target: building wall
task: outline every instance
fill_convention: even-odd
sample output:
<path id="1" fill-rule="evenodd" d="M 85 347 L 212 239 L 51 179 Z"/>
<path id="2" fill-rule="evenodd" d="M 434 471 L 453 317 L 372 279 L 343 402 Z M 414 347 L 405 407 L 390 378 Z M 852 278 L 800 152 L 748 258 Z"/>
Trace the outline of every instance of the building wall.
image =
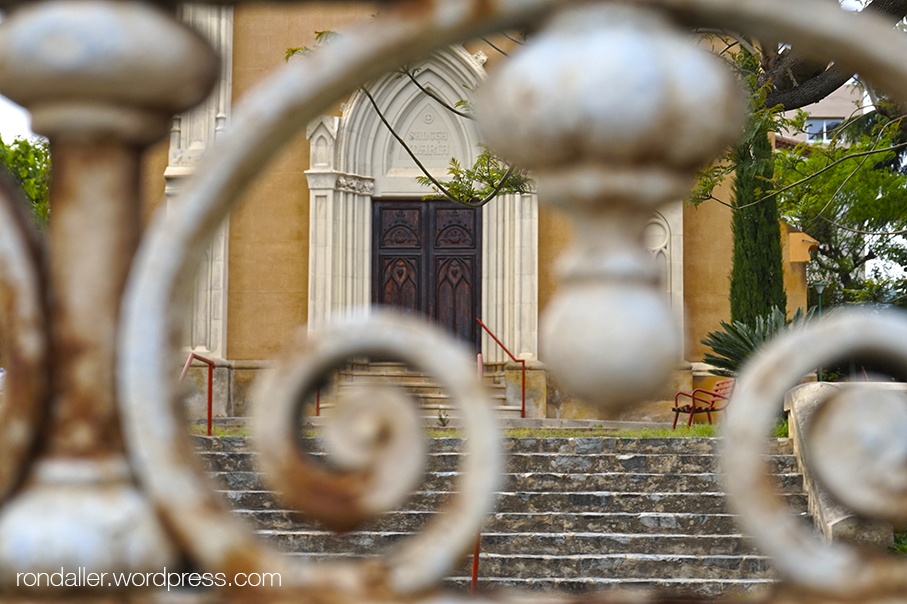
<path id="1" fill-rule="evenodd" d="M 808 106 L 803 109 L 812 117 L 819 118 L 849 118 L 863 111 L 859 107 L 863 100 L 863 92 L 855 86 L 845 85 L 817 103 Z M 804 142 L 808 139 L 805 133 L 797 133 L 785 132 L 782 137 L 799 142 Z M 795 111 L 785 112 L 785 116 L 792 119 L 795 115 Z"/>
<path id="2" fill-rule="evenodd" d="M 141 187 L 142 213 L 144 225 L 147 225 L 154 212 L 164 202 L 164 191 L 165 187 L 164 172 L 167 166 L 168 158 L 169 139 L 165 139 L 147 150 L 142 158 Z"/>
<path id="3" fill-rule="evenodd" d="M 709 332 L 720 328 L 720 321 L 730 321 L 729 284 L 733 253 L 733 234 L 731 228 L 732 209 L 710 199 L 697 207 L 687 206 L 684 211 L 684 292 L 687 326 L 685 359 L 698 363 L 708 349 L 699 342 Z M 806 263 L 802 260 L 808 257 L 808 238 L 791 227 L 781 222 L 782 264 L 785 291 L 787 295 L 787 313 L 789 317 L 798 308 L 807 309 Z M 724 201 L 730 201 L 730 178 L 717 189 L 715 196 Z"/>
<path id="4" fill-rule="evenodd" d="M 230 219 L 227 357 L 234 360 L 270 359 L 277 353 L 290 334 L 306 321 L 308 292 L 309 202 L 305 171 L 309 164 L 309 146 L 302 132 L 258 178 Z M 284 52 L 291 46 L 315 46 L 315 31 L 329 29 L 342 32 L 347 23 L 368 17 L 376 11 L 372 3 L 310 4 L 300 7 L 257 5 L 237 7 L 234 17 L 233 98 L 240 112 L 244 94 L 283 63 Z M 728 317 L 727 284 L 731 261 L 730 210 L 714 203 L 684 210 L 683 278 L 687 318 L 686 359 L 698 360 L 703 352 L 698 340 Z M 555 262 L 568 246 L 572 230 L 564 215 L 542 208 L 539 215 L 539 307 L 542 312 L 557 288 Z M 149 201 L 163 198 L 163 179 L 155 175 L 166 160 L 164 146 L 150 152 L 144 194 Z M 470 52 L 483 51 L 490 57 L 486 66 L 491 72 L 502 55 L 483 42 L 466 45 Z M 506 51 L 514 51 L 512 43 L 498 35 L 491 40 Z M 788 271 L 788 289 L 798 284 L 797 271 Z M 726 189 L 718 194 L 729 199 Z M 157 202 L 148 201 L 149 209 Z"/>
<path id="5" fill-rule="evenodd" d="M 241 204 L 233 213 L 230 222 L 227 357 L 234 360 L 264 359 L 274 357 L 290 335 L 305 322 L 307 314 L 308 248 L 308 192 L 304 172 L 309 166 L 309 147 L 304 130 L 253 184 Z M 237 6 L 234 18 L 233 97 L 237 112 L 242 110 L 242 95 L 282 64 L 286 48 L 315 45 L 315 31 L 332 30 L 342 32 L 345 24 L 374 14 L 374 5 L 367 3 L 349 3 L 340 5 L 308 4 L 302 7 L 257 5 Z"/>
<path id="6" fill-rule="evenodd" d="M 226 359 L 232 375 L 228 378 L 231 404 L 224 412 L 242 415 L 248 411 L 244 387 L 265 365 L 260 361 L 275 357 L 291 335 L 306 322 L 308 313 L 309 245 L 309 194 L 305 172 L 309 165 L 309 144 L 303 131 L 249 187 L 249 192 L 230 216 Z M 232 95 L 236 110 L 242 112 L 242 97 L 281 64 L 287 47 L 315 46 L 315 31 L 331 29 L 341 33 L 349 22 L 367 18 L 376 12 L 372 3 L 310 4 L 300 7 L 256 5 L 237 7 L 233 15 L 233 48 Z M 696 208 L 682 208 L 683 219 L 675 222 L 673 238 L 683 231 L 682 291 L 686 333 L 685 358 L 690 361 L 701 360 L 703 349 L 698 340 L 729 318 L 728 285 L 732 253 L 731 210 L 713 201 Z M 541 207 L 538 213 L 538 308 L 542 313 L 557 289 L 557 260 L 569 247 L 573 231 L 564 214 Z M 167 166 L 167 146 L 166 142 L 147 153 L 143 195 L 148 213 L 164 198 L 163 168 Z M 804 264 L 786 266 L 785 279 L 791 310 L 805 303 L 806 292 Z M 469 53 L 483 52 L 489 57 L 484 67 L 491 73 L 503 56 L 484 41 L 466 44 Z M 518 52 L 514 44 L 500 35 L 489 39 L 506 52 Z M 718 197 L 730 200 L 729 184 L 718 190 Z M 785 233 L 785 254 L 791 253 Z M 340 115 L 339 103 L 331 113 Z M 565 417 L 573 412 L 564 407 Z"/>
<path id="7" fill-rule="evenodd" d="M 706 348 L 698 342 L 707 332 L 720 328 L 720 321 L 728 321 L 730 317 L 730 305 L 728 297 L 733 248 L 733 238 L 731 230 L 731 209 L 710 199 L 696 207 L 690 206 L 684 207 L 684 240 L 683 247 L 684 269 L 684 294 L 686 313 L 686 331 L 685 358 L 690 361 L 700 361 Z M 731 200 L 729 179 L 716 190 L 715 196 L 725 201 Z"/>
<path id="8" fill-rule="evenodd" d="M 557 289 L 558 283 L 557 273 L 555 269 L 557 259 L 565 252 L 569 245 L 572 235 L 572 228 L 569 221 L 564 213 L 540 206 L 539 215 L 539 309 L 542 313 Z"/>
<path id="9" fill-rule="evenodd" d="M 239 361 L 271 358 L 279 351 L 289 334 L 305 323 L 308 313 L 309 196 L 305 174 L 309 164 L 309 144 L 301 133 L 265 173 L 258 178 L 230 219 L 228 317 L 227 324 L 227 358 Z M 376 12 L 374 4 L 353 3 L 343 5 L 309 4 L 302 8 L 257 6 L 238 7 L 234 15 L 233 95 L 237 111 L 241 111 L 241 96 L 282 63 L 285 50 L 290 47 L 315 45 L 315 31 L 329 29 L 342 33 L 346 23 L 367 18 Z M 471 52 L 483 51 L 488 57 L 490 65 L 503 56 L 483 41 L 467 45 Z M 514 44 L 502 36 L 493 36 L 493 43 L 506 52 Z M 339 115 L 339 105 L 333 113 Z"/>
<path id="10" fill-rule="evenodd" d="M 808 236 L 783 222 L 781 223 L 782 251 L 785 289 L 787 293 L 787 313 L 789 318 L 799 307 L 806 311 L 808 307 L 807 298 L 808 288 L 805 259 L 809 259 L 809 251 L 810 243 L 815 243 Z"/>

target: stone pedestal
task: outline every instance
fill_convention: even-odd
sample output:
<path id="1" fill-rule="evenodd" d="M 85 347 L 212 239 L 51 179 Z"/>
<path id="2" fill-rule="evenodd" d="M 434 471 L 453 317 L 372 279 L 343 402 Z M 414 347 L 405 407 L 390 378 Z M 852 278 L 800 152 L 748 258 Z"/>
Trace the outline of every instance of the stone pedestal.
<path id="1" fill-rule="evenodd" d="M 525 375 L 525 418 L 547 418 L 548 375 L 545 367 L 540 361 L 527 359 Z M 513 362 L 508 362 L 505 367 L 506 397 L 507 404 L 513 406 L 520 406 L 522 402 L 522 389 L 523 379 L 522 364 Z"/>

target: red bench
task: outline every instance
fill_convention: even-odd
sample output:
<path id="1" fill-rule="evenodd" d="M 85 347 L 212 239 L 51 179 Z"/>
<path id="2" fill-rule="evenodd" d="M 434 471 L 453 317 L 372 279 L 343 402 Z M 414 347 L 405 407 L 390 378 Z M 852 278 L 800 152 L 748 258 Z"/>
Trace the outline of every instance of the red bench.
<path id="1" fill-rule="evenodd" d="M 694 389 L 692 393 L 680 392 L 675 395 L 673 411 L 676 415 L 671 429 L 675 429 L 680 413 L 689 413 L 688 427 L 692 424 L 695 413 L 706 413 L 710 425 L 712 421 L 712 413 L 724 410 L 728 404 L 735 382 L 735 378 L 728 378 L 717 381 L 712 390 L 700 388 Z M 681 397 L 686 397 L 690 399 L 690 403 L 682 406 L 678 403 Z"/>

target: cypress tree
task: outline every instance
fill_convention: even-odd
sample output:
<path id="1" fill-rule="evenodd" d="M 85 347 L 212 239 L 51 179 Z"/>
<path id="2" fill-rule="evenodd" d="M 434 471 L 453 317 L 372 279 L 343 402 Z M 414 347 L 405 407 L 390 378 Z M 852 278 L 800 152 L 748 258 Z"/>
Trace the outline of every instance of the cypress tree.
<path id="1" fill-rule="evenodd" d="M 732 229 L 734 238 L 733 263 L 730 281 L 731 320 L 754 326 L 757 316 L 768 316 L 773 306 L 785 311 L 787 302 L 784 288 L 778 207 L 775 195 L 764 199 L 764 191 L 770 190 L 774 167 L 771 147 L 765 122 L 755 119 L 750 125 L 750 131 L 738 145 L 734 152 L 736 171 L 733 184 L 733 203 Z"/>

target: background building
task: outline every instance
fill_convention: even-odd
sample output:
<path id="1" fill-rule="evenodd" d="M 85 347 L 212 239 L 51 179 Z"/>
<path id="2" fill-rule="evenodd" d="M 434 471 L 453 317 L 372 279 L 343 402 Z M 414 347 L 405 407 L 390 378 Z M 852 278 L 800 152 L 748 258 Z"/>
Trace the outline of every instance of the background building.
<path id="1" fill-rule="evenodd" d="M 360 90 L 333 112 L 314 121 L 259 178 L 211 245 L 198 273 L 187 329 L 186 349 L 216 360 L 215 413 L 238 416 L 248 413 L 250 384 L 300 326 L 316 329 L 332 318 L 349 315 L 376 301 L 393 301 L 437 318 L 477 348 L 491 364 L 506 362 L 504 353 L 476 327 L 473 317 L 480 317 L 505 345 L 545 377 L 539 353 L 538 319 L 556 288 L 555 259 L 570 244 L 570 225 L 561 215 L 539 206 L 534 194 L 506 195 L 477 210 L 421 201 L 428 190 L 415 182 L 419 171 Z M 170 142 L 150 152 L 146 166 L 146 195 L 169 203 L 202 154 L 228 131 L 233 110 L 241 111 L 242 96 L 281 64 L 288 47 L 315 46 L 315 31 L 342 31 L 347 23 L 371 16 L 377 8 L 368 2 L 336 6 L 274 7 L 262 5 L 236 7 L 185 6 L 182 17 L 212 41 L 223 57 L 220 83 L 206 103 L 175 118 Z M 732 243 L 729 209 L 714 202 L 687 208 L 679 199 L 655 212 L 645 232 L 645 244 L 662 268 L 664 292 L 685 335 L 684 363 L 679 364 L 674 388 L 688 388 L 695 376 L 702 375 L 700 338 L 729 318 L 728 289 Z M 479 151 L 480 135 L 471 121 L 455 117 L 406 78 L 395 72 L 366 85 L 387 119 L 433 173 L 443 177 L 451 157 L 468 166 Z M 516 45 L 504 35 L 439 52 L 419 65 L 418 81 L 450 104 L 468 99 L 502 55 L 494 47 L 513 52 Z M 784 233 L 785 277 L 790 310 L 806 304 L 803 237 Z M 593 412 L 546 382 L 534 394 L 544 398 L 532 412 L 553 417 L 589 417 Z M 205 394 L 202 379 L 191 398 L 197 405 Z M 731 198 L 726 186 L 719 194 Z"/>

